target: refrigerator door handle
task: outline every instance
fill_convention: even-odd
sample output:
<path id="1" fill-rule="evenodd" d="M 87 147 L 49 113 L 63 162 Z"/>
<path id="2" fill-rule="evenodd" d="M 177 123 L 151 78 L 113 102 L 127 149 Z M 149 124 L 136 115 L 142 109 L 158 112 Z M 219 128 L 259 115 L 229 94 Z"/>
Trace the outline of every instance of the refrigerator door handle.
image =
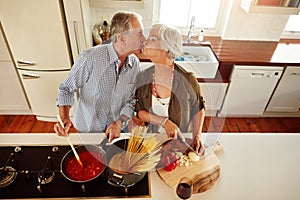
<path id="1" fill-rule="evenodd" d="M 22 73 L 23 80 L 24 79 L 36 79 L 40 78 L 40 75 L 39 74 L 27 73 Z"/>
<path id="2" fill-rule="evenodd" d="M 76 46 L 77 50 L 77 54 L 81 53 L 80 52 L 79 40 L 78 31 L 78 25 L 77 21 L 73 21 L 73 25 L 75 37 Z"/>
<path id="3" fill-rule="evenodd" d="M 21 60 L 17 60 L 18 65 L 27 66 L 33 66 L 37 64 L 34 62 Z"/>

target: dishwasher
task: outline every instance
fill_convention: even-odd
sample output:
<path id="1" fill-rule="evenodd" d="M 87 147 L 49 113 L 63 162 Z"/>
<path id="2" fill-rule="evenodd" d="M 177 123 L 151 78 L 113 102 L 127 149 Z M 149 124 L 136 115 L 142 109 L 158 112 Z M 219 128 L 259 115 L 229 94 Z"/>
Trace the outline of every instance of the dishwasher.
<path id="1" fill-rule="evenodd" d="M 283 71 L 283 67 L 271 66 L 256 66 L 238 65 L 234 65 L 233 70 L 230 77 L 230 81 L 222 107 L 219 113 L 220 116 L 261 116 L 263 113 L 274 90 L 278 81 L 281 76 Z"/>

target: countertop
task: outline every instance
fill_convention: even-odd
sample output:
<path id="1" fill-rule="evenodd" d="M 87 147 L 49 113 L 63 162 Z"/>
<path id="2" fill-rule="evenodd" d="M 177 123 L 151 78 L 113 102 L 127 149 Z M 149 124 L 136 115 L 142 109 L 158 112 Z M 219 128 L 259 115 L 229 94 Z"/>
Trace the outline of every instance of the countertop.
<path id="1" fill-rule="evenodd" d="M 230 200 L 234 199 L 253 200 L 267 200 L 265 199 L 280 200 L 284 199 L 293 200 L 299 200 L 300 175 L 299 171 L 300 167 L 300 134 L 283 134 L 263 133 L 259 134 L 255 133 L 222 133 L 220 141 L 224 148 L 222 152 L 218 154 L 221 167 L 221 174 L 218 182 L 212 189 L 200 194 L 193 195 L 191 199 L 212 200 Z M 66 140 L 54 134 L 0 134 L 0 146 L 11 145 L 25 145 L 66 144 Z M 177 199 L 175 191 L 166 185 L 159 177 L 156 171 L 150 172 L 151 188 L 151 199 L 163 199 L 170 200 Z M 70 134 L 71 141 L 75 144 L 98 144 L 102 139 L 104 134 Z"/>
<path id="2" fill-rule="evenodd" d="M 242 65 L 275 66 L 284 66 L 282 67 L 291 66 L 300 66 L 300 39 L 283 39 L 277 42 L 275 41 L 254 41 L 232 40 L 224 40 L 220 37 L 212 37 L 206 36 L 204 38 L 204 42 L 199 43 L 195 42 L 184 44 L 185 45 L 210 45 L 217 57 L 219 61 L 219 67 L 218 72 L 215 79 L 198 79 L 199 82 L 229 82 L 230 73 L 234 64 Z M 149 61 L 149 60 L 138 53 L 138 57 L 143 61 Z"/>
<path id="3" fill-rule="evenodd" d="M 205 37 L 205 41 L 210 43 L 213 50 L 218 58 L 220 62 L 229 62 L 250 64 L 273 65 L 300 65 L 300 40 L 284 39 L 277 42 L 275 41 L 253 41 L 231 40 L 223 40 L 219 37 Z"/>

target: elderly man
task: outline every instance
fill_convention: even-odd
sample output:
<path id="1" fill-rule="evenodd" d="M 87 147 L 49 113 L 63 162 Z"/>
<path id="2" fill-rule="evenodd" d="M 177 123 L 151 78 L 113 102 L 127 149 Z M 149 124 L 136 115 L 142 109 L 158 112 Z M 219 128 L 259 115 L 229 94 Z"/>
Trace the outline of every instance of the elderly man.
<path id="1" fill-rule="evenodd" d="M 76 113 L 73 122 L 76 129 L 80 132 L 105 132 L 105 136 L 109 136 L 109 142 L 120 136 L 121 130 L 125 127 L 127 122 L 132 116 L 135 104 L 134 96 L 136 87 L 136 78 L 139 71 L 139 59 L 132 53 L 143 48 L 145 38 L 143 34 L 143 30 L 142 19 L 140 15 L 132 12 L 118 12 L 112 17 L 110 30 L 111 34 L 111 43 L 94 47 L 81 53 L 72 68 L 68 77 L 59 87 L 59 92 L 57 100 L 57 104 L 59 108 L 59 114 L 65 127 L 63 127 L 58 123 L 54 124 L 54 129 L 57 134 L 61 136 L 67 136 L 72 123 L 69 114 L 70 109 L 74 102 L 74 93 L 79 91 L 79 98 Z"/>

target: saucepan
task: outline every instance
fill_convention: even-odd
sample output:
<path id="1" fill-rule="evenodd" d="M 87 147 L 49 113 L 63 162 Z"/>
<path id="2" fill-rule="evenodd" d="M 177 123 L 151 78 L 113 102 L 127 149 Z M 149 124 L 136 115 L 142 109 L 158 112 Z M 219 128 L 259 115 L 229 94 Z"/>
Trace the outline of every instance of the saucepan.
<path id="1" fill-rule="evenodd" d="M 106 138 L 98 145 L 85 145 L 79 146 L 75 148 L 78 153 L 83 166 L 79 164 L 72 150 L 68 151 L 63 158 L 60 164 L 61 172 L 65 178 L 73 182 L 84 183 L 92 180 L 96 178 L 106 170 L 104 174 L 106 178 L 108 183 L 114 186 L 130 187 L 140 181 L 145 176 L 146 172 L 139 172 L 133 173 L 121 172 L 116 170 L 109 167 L 109 163 L 113 156 L 119 153 L 126 151 L 128 142 L 129 139 L 120 139 L 113 143 L 108 145 L 107 146 L 108 138 Z M 84 190 L 84 184 L 83 187 Z"/>
<path id="2" fill-rule="evenodd" d="M 75 148 L 78 154 L 83 165 L 83 166 L 79 164 L 72 150 L 68 151 L 64 156 L 61 162 L 60 169 L 61 167 L 61 172 L 65 178 L 73 182 L 83 183 L 86 182 L 90 181 L 96 178 L 101 174 L 102 174 L 105 168 L 105 153 L 102 148 L 96 145 L 83 145 Z"/>

